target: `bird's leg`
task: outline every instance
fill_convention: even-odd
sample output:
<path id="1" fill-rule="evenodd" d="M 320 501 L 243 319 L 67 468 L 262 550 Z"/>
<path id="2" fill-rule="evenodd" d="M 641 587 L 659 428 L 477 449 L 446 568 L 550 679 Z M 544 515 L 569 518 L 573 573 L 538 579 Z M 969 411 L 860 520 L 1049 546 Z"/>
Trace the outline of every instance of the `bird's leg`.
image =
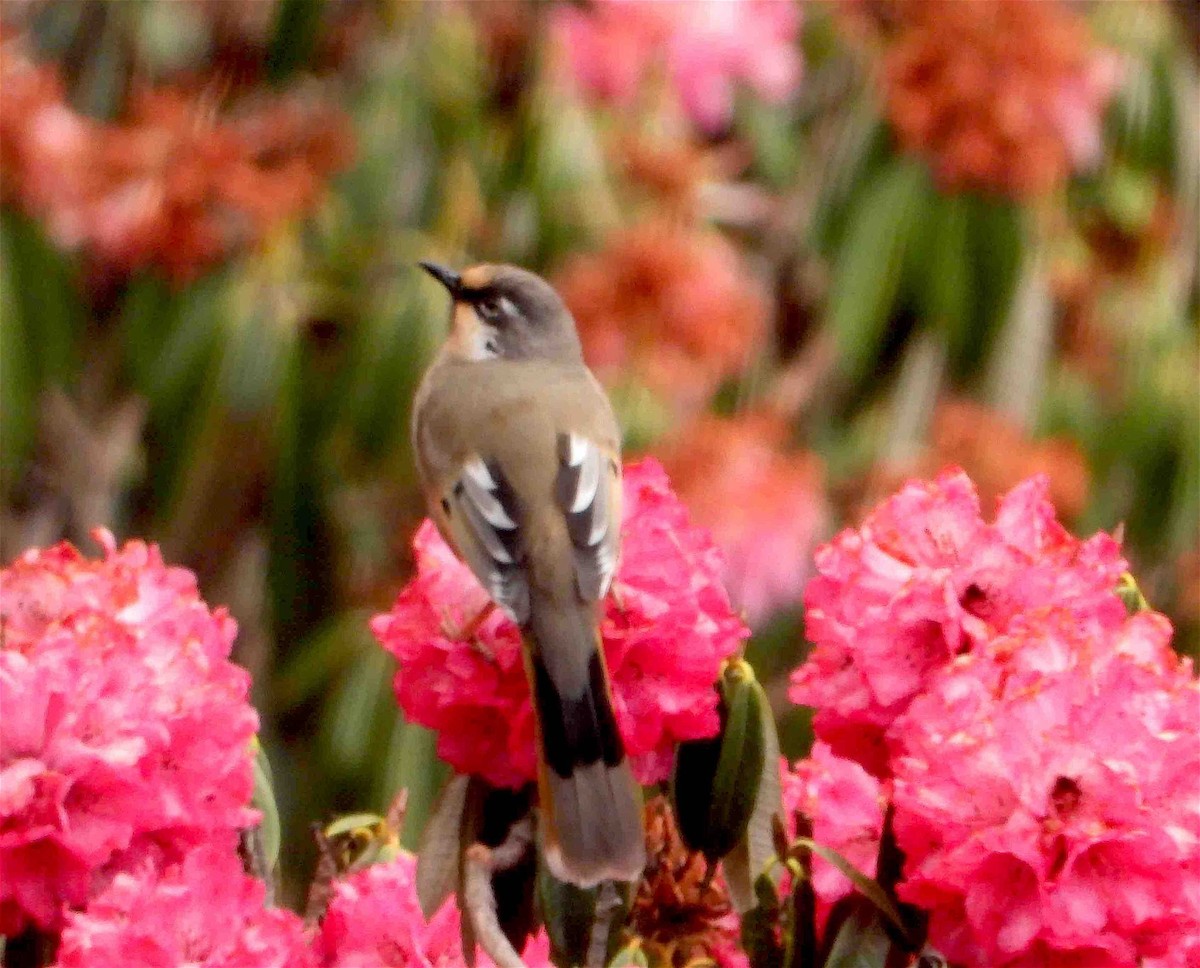
<path id="1" fill-rule="evenodd" d="M 482 625 L 492 613 L 496 607 L 495 603 L 489 599 L 485 604 L 467 623 L 460 631 L 459 637 L 465 639 L 470 639 L 474 640 L 477 633 Z"/>
<path id="2" fill-rule="evenodd" d="M 489 617 L 496 606 L 490 599 L 466 624 L 461 626 L 454 622 L 448 612 L 444 608 L 441 613 L 441 631 L 446 638 L 456 641 L 464 641 L 469 643 L 473 649 L 477 651 L 489 661 L 495 663 L 495 657 L 491 650 L 477 638 L 477 634 L 484 621 Z"/>
<path id="3" fill-rule="evenodd" d="M 624 596 L 622 590 L 622 585 L 618 581 L 614 580 L 610 587 L 610 593 L 615 604 L 618 610 L 624 615 L 627 611 L 624 600 Z"/>

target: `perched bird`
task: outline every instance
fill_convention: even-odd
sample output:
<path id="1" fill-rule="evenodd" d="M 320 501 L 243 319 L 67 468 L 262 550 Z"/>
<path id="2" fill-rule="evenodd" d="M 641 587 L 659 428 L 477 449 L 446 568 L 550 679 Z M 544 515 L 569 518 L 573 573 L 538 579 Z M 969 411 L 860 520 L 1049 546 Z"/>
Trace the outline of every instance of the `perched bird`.
<path id="1" fill-rule="evenodd" d="M 608 674 L 598 634 L 598 604 L 607 593 L 617 565 L 621 535 L 621 472 L 619 431 L 608 400 L 583 360 L 574 320 L 557 293 L 541 277 L 509 265 L 480 265 L 460 273 L 424 261 L 421 266 L 446 287 L 452 298 L 450 334 L 423 379 L 414 402 L 412 428 L 414 451 L 431 514 L 444 538 L 471 569 L 493 601 L 520 626 L 537 725 L 542 850 L 556 877 L 581 886 L 639 878 L 645 865 L 641 791 L 630 769 L 614 714 Z"/>

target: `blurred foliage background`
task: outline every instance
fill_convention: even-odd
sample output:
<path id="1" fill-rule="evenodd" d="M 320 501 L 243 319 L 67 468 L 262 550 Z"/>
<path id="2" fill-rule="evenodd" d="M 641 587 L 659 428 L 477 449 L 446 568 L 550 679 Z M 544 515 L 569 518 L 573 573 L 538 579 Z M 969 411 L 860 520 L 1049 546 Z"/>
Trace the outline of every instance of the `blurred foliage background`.
<path id="1" fill-rule="evenodd" d="M 807 748 L 806 716 L 787 705 L 782 682 L 803 655 L 802 594 L 814 547 L 908 477 L 960 463 L 978 483 L 985 505 L 1028 473 L 1046 472 L 1062 518 L 1080 532 L 1119 527 L 1145 595 L 1176 622 L 1178 647 L 1195 655 L 1200 634 L 1200 384 L 1197 214 L 1198 22 L 1190 3 L 967 0 L 472 2 L 270 0 L 6 0 L 0 8 L 0 475 L 3 559 L 65 537 L 88 546 L 93 525 L 161 542 L 167 560 L 195 569 L 208 601 L 227 604 L 241 623 L 237 657 L 251 669 L 283 814 L 289 890 L 302 891 L 313 856 L 307 824 L 350 808 L 382 810 L 400 786 L 410 789 L 407 841 L 414 840 L 443 776 L 428 733 L 399 719 L 391 692 L 392 663 L 366 629 L 406 580 L 411 532 L 422 516 L 408 444 L 409 401 L 446 327 L 445 295 L 413 263 L 513 261 L 551 277 L 576 313 L 589 360 L 612 392 L 633 453 L 659 456 L 694 513 L 727 550 L 729 588 L 755 628 L 749 656 L 773 689 L 791 755 Z"/>

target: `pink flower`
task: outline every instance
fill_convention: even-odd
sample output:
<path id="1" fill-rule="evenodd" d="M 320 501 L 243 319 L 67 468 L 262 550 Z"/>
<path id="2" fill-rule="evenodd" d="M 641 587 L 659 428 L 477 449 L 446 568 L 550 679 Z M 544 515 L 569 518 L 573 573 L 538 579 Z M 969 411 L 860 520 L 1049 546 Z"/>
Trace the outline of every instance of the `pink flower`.
<path id="1" fill-rule="evenodd" d="M 1053 605 L 1106 627 L 1121 621 L 1125 611 L 1114 590 L 1126 566 L 1115 539 L 1103 532 L 1081 543 L 1057 522 L 1044 477 L 1032 477 L 1001 498 L 994 523 L 982 520 L 974 486 L 963 472 L 952 469 L 931 482 L 911 482 L 874 510 L 859 530 L 848 529 L 816 552 L 817 575 L 806 589 L 806 636 L 815 645 L 807 661 L 792 675 L 791 700 L 818 708 L 813 728 L 840 755 L 856 760 L 877 776 L 887 775 L 886 732 L 937 672 L 957 654 L 976 648 L 1027 612 Z"/>
<path id="2" fill-rule="evenodd" d="M 722 661 L 734 653 L 749 632 L 732 611 L 721 582 L 722 560 L 707 533 L 692 526 L 657 462 L 648 459 L 626 466 L 624 478 L 624 533 L 622 555 L 612 595 L 606 601 L 600 632 L 613 687 L 616 716 L 627 748 L 643 783 L 666 777 L 676 743 L 713 734 L 718 725 L 714 684 Z M 438 754 L 461 773 L 478 775 L 499 786 L 517 787 L 535 777 L 534 723 L 517 627 L 497 608 L 483 621 L 470 641 L 458 633 L 489 601 L 476 580 L 426 521 L 414 540 L 418 576 L 400 593 L 390 613 L 376 617 L 370 625 L 378 640 L 400 660 L 395 685 L 398 699 L 408 718 L 438 732 Z"/>
<path id="3" fill-rule="evenodd" d="M 1200 804 L 1195 785 L 1200 774 L 1199 683 L 1170 647 L 1170 625 L 1162 616 L 1145 612 L 1113 626 L 1083 626 L 1069 609 L 1044 609 L 1013 622 L 1007 634 L 958 658 L 934 677 L 893 728 L 903 739 L 903 753 L 894 760 L 895 832 L 907 859 L 899 896 L 930 911 L 931 942 L 953 961 L 982 966 L 1051 964 L 1136 965 L 1175 955 L 1200 934 Z"/>
<path id="4" fill-rule="evenodd" d="M 795 835 L 797 813 L 811 820 L 813 841 L 838 852 L 868 877 L 875 877 L 883 819 L 884 798 L 880 783 L 855 762 L 838 757 L 827 744 L 817 741 L 808 757 L 783 772 L 783 802 L 789 834 Z M 821 857 L 814 856 L 812 862 L 812 882 L 818 901 L 818 924 L 823 925 L 830 909 L 837 901 L 856 890 L 848 878 Z"/>
<path id="5" fill-rule="evenodd" d="M 0 902 L 0 933 L 14 933 L 31 921 L 46 929 L 59 923 L 64 907 L 80 907 L 111 875 L 149 855 L 171 860 L 197 845 L 255 823 L 256 813 L 246 807 L 254 787 L 249 746 L 258 721 L 247 701 L 248 675 L 228 660 L 236 626 L 223 610 L 210 611 L 198 596 L 194 578 L 188 571 L 165 567 L 156 548 L 134 541 L 117 550 L 111 534 L 96 532 L 105 554 L 103 561 L 87 561 L 69 544 L 27 552 L 0 575 L 0 615 L 5 633 L 0 649 Z"/>
<path id="6" fill-rule="evenodd" d="M 415 858 L 403 852 L 393 860 L 370 866 L 338 881 L 314 943 L 321 968 L 458 968 L 465 965 L 462 950 L 460 913 L 453 899 L 448 899 L 427 923 L 417 901 L 415 882 Z M 530 968 L 549 968 L 549 941 L 544 931 L 540 931 L 527 942 L 522 958 Z M 480 952 L 475 964 L 488 968 L 494 963 Z"/>
<path id="7" fill-rule="evenodd" d="M 586 10 L 559 8 L 554 23 L 557 45 L 577 83 L 593 97 L 626 107 L 655 73 L 665 71 L 684 110 L 697 125 L 708 131 L 720 130 L 732 115 L 735 82 L 745 82 L 760 96 L 771 101 L 783 100 L 796 88 L 802 72 L 797 39 L 800 19 L 798 5 L 774 0 L 601 0 Z"/>
<path id="8" fill-rule="evenodd" d="M 290 911 L 263 907 L 265 891 L 262 883 L 244 873 L 231 834 L 225 844 L 203 846 L 161 872 L 151 863 L 142 864 L 136 871 L 117 874 L 107 889 L 90 903 L 85 912 L 69 914 L 59 950 L 57 968 L 297 968 L 315 968 L 317 962 L 308 945 L 302 921 Z"/>

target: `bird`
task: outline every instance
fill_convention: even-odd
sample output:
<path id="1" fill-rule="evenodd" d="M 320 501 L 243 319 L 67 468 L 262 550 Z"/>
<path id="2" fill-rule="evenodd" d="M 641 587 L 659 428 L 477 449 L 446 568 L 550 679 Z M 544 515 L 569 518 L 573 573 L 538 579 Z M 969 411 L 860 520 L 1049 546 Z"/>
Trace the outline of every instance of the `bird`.
<path id="1" fill-rule="evenodd" d="M 612 584 L 620 553 L 622 516 L 620 431 L 606 394 L 584 362 L 575 321 L 557 291 L 540 276 L 516 266 L 480 264 L 459 272 L 430 261 L 420 265 L 451 294 L 450 332 L 417 386 L 412 413 L 413 452 L 431 517 L 447 543 L 469 567 L 493 602 L 519 626 L 535 716 L 538 762 L 539 840 L 549 871 L 560 880 L 586 888 L 607 881 L 636 881 L 645 869 L 642 791 L 632 772 L 616 720 L 610 679 L 599 634 L 600 607 Z"/>

